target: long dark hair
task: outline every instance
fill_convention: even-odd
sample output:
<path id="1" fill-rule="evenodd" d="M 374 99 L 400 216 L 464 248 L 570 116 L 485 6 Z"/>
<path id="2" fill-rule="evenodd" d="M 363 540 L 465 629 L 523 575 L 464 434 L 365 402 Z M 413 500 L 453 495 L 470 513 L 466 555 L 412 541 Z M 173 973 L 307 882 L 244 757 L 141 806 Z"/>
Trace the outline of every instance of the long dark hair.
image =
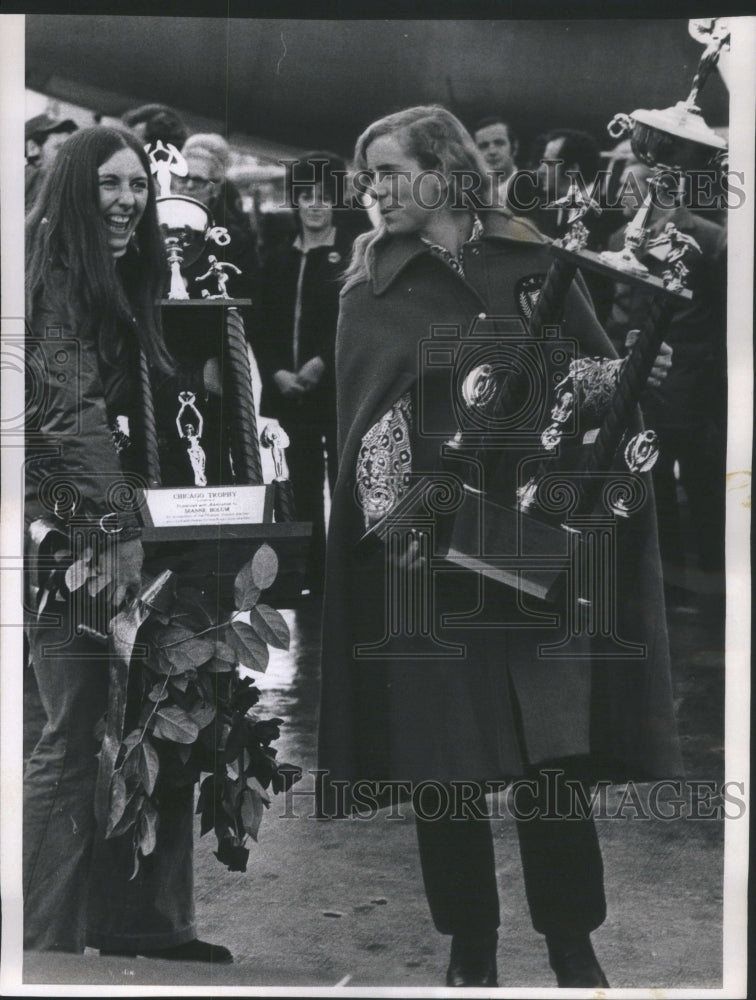
<path id="1" fill-rule="evenodd" d="M 155 190 L 150 182 L 146 207 L 135 233 L 135 239 L 122 258 L 114 262 L 101 219 L 99 204 L 98 168 L 121 149 L 133 149 L 150 179 L 150 163 L 137 137 L 119 128 L 96 126 L 77 131 L 61 146 L 35 204 L 26 221 L 26 308 L 32 315 L 44 294 L 71 326 L 76 336 L 94 341 L 103 360 L 116 365 L 128 345 L 129 331 L 133 330 L 151 365 L 168 372 L 173 365 L 163 339 L 159 305 L 165 277 L 165 250 L 157 222 Z"/>

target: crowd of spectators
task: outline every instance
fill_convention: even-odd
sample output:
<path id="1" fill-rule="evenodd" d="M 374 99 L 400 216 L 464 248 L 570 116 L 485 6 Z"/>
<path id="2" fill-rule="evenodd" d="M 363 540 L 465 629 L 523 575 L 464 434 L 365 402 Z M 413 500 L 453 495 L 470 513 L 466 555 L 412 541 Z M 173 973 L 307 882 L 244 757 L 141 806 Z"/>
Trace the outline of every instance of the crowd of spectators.
<path id="1" fill-rule="evenodd" d="M 290 474 L 299 484 L 301 514 L 316 523 L 315 557 L 308 573 L 308 586 L 316 593 L 322 588 L 322 544 L 326 519 L 322 501 L 335 479 L 335 399 L 332 370 L 340 274 L 347 265 L 353 239 L 372 224 L 368 213 L 355 195 L 344 205 L 346 164 L 330 151 L 314 152 L 301 159 L 305 172 L 287 193 L 290 225 L 266 230 L 243 209 L 241 193 L 227 175 L 231 150 L 223 135 L 190 132 L 175 109 L 150 103 L 124 113 L 121 121 L 149 147 L 161 142 L 180 150 L 188 164 L 185 175 L 173 177 L 173 191 L 205 204 L 215 224 L 226 227 L 232 240 L 222 251 L 223 274 L 212 248 L 183 272 L 189 296 L 199 298 L 217 292 L 219 277 L 226 294 L 253 302 L 244 312 L 245 326 L 262 378 L 262 416 L 279 420 L 290 437 Z M 667 338 L 674 351 L 671 377 L 641 401 L 647 422 L 658 434 L 662 453 L 654 471 L 662 549 L 671 580 L 668 596 L 683 602 L 687 567 L 720 574 L 724 544 L 724 459 L 726 448 L 726 235 L 722 215 L 679 207 L 652 211 L 649 233 L 656 237 L 669 222 L 698 242 L 702 251 L 689 276 L 694 301 L 676 312 Z M 621 248 L 626 226 L 646 192 L 650 169 L 638 163 L 624 143 L 608 153 L 590 133 L 560 126 L 538 135 L 528 151 L 506 115 L 492 114 L 472 125 L 471 133 L 491 178 L 493 195 L 504 211 L 526 216 L 547 238 L 558 239 L 568 232 L 569 200 L 575 175 L 602 207 L 585 217 L 590 251 Z M 583 272 L 598 316 L 621 353 L 626 352 L 648 302 L 625 283 Z M 26 210 L 32 206 L 42 180 L 59 147 L 77 127 L 72 119 L 60 119 L 46 112 L 26 122 Z M 535 207 L 518 204 L 519 170 L 528 170 L 538 197 Z M 660 273 L 659 253 L 642 247 L 641 259 L 653 272 Z M 315 169 L 326 169 L 319 182 L 308 187 L 300 182 Z M 334 186 L 334 176 L 342 178 L 340 192 Z"/>

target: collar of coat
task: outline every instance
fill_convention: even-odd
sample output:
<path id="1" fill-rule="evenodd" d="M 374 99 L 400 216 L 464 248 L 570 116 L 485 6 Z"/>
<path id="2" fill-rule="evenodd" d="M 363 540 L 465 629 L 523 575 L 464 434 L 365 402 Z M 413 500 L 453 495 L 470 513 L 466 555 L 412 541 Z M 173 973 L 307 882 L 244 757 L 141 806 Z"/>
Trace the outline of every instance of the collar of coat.
<path id="1" fill-rule="evenodd" d="M 380 240 L 374 247 L 375 254 L 372 286 L 374 294 L 380 295 L 385 292 L 408 264 L 416 257 L 429 253 L 428 244 L 418 236 L 401 236 Z M 498 243 L 547 245 L 550 241 L 537 230 L 528 220 L 512 215 L 508 210 L 491 210 L 481 216 L 484 228 L 481 242 L 493 244 Z"/>

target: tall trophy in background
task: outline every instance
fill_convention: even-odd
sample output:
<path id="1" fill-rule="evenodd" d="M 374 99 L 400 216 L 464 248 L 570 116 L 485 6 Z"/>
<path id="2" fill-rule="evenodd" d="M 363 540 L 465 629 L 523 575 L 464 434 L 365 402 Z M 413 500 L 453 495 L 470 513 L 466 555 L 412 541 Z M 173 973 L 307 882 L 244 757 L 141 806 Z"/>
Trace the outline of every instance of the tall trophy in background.
<path id="1" fill-rule="evenodd" d="M 694 240 L 669 222 L 658 236 L 649 239 L 649 216 L 660 190 L 682 197 L 688 171 L 720 171 L 726 163 L 727 145 L 704 121 L 698 103 L 699 93 L 730 41 L 726 23 L 713 19 L 695 34 L 706 43 L 687 99 L 662 110 L 640 109 L 613 117 L 608 129 L 615 140 L 629 134 L 634 155 L 653 170 L 647 195 L 627 229 L 623 249 L 613 253 L 587 250 L 586 215 L 601 208 L 575 181 L 560 205 L 568 209 L 568 234 L 552 246 L 554 259 L 528 319 L 530 340 L 546 345 L 550 328 L 560 323 L 566 297 L 578 269 L 589 269 L 609 279 L 642 287 L 650 293 L 649 312 L 628 357 L 619 361 L 573 358 L 534 389 L 527 356 L 498 366 L 489 362 L 461 371 L 458 378 L 463 416 L 457 436 L 447 444 L 447 452 L 455 461 L 467 451 L 467 462 L 485 468 L 486 490 L 480 491 L 468 482 L 456 512 L 448 520 L 445 544 L 447 561 L 548 601 L 564 586 L 565 565 L 580 563 L 581 551 L 598 550 L 593 525 L 626 519 L 643 506 L 641 473 L 649 471 L 658 456 L 654 431 L 632 431 L 635 411 L 673 313 L 693 297 L 686 284 L 691 256 L 701 251 Z M 540 440 L 520 467 L 517 482 L 501 471 L 509 460 L 493 446 L 481 452 L 479 439 L 463 429 L 478 417 L 495 430 L 516 408 L 516 399 L 546 397 Z M 661 276 L 652 275 L 639 257 L 650 246 L 663 261 Z M 574 592 L 573 601 L 589 607 L 596 595 Z"/>
<path id="2" fill-rule="evenodd" d="M 275 448 L 276 482 L 264 484 L 248 345 L 243 321 L 252 299 L 230 297 L 227 286 L 231 276 L 241 277 L 240 268 L 209 251 L 229 247 L 232 238 L 224 227 L 216 226 L 208 207 L 196 199 L 171 193 L 172 178 L 186 175 L 187 163 L 174 145 L 157 142 L 147 151 L 158 190 L 157 213 L 166 251 L 166 295 L 161 304 L 166 342 L 176 362 L 176 372 L 161 378 L 142 365 L 143 424 L 149 484 L 142 509 L 145 542 L 152 544 L 154 560 L 164 553 L 167 567 L 190 569 L 200 587 L 205 580 L 231 588 L 236 573 L 265 540 L 279 555 L 279 571 L 275 586 L 281 600 L 299 595 L 311 530 L 309 523 L 297 522 L 290 484 L 284 473 L 285 434 L 264 445 Z M 206 372 L 213 372 L 214 392 L 206 391 Z M 199 297 L 189 297 L 199 284 L 206 284 Z M 186 271 L 205 268 L 204 273 L 192 278 Z"/>

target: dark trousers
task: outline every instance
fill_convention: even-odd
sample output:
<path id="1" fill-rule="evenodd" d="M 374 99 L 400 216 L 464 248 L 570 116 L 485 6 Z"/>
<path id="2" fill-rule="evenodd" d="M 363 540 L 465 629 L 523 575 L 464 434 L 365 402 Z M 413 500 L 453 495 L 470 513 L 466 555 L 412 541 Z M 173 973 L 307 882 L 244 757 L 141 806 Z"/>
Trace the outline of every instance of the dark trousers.
<path id="1" fill-rule="evenodd" d="M 107 708 L 109 667 L 107 652 L 90 638 L 72 633 L 67 604 L 54 602 L 47 610 L 61 614 L 60 627 L 31 630 L 30 646 L 39 692 L 47 720 L 40 738 L 28 762 L 24 778 L 23 839 L 24 944 L 27 949 L 81 952 L 86 945 L 112 949 L 129 946 L 152 950 L 183 943 L 196 937 L 194 922 L 193 873 L 193 787 L 167 790 L 161 802 L 156 850 L 133 881 L 127 836 L 104 842 L 95 824 L 94 796 L 98 765 L 95 727 Z"/>
<path id="2" fill-rule="evenodd" d="M 336 442 L 335 428 L 324 422 L 314 421 L 310 423 L 288 421 L 284 426 L 291 440 L 286 455 L 298 520 L 312 522 L 312 537 L 304 585 L 314 593 L 321 593 L 323 589 L 326 543 L 324 488 L 327 475 L 330 491 L 334 488 L 336 475 Z"/>
<path id="3" fill-rule="evenodd" d="M 601 854 L 593 818 L 543 818 L 547 815 L 565 816 L 570 810 L 570 801 L 564 784 L 557 784 L 556 796 L 548 798 L 544 778 L 529 775 L 537 784 L 535 795 L 518 796 L 518 808 L 524 817 L 516 819 L 526 893 L 534 928 L 540 933 L 589 933 L 602 923 L 606 915 Z M 474 805 L 477 813 L 456 818 L 448 811 L 438 819 L 415 819 L 424 884 L 434 925 L 442 934 L 478 933 L 497 929 L 500 921 L 492 833 L 482 793 Z M 537 813 L 531 818 L 523 818 L 531 812 Z"/>
<path id="4" fill-rule="evenodd" d="M 685 565 L 686 541 L 674 473 L 674 462 L 679 461 L 680 479 L 688 500 L 691 536 L 699 569 L 709 572 L 723 571 L 724 565 L 725 529 L 725 475 L 726 441 L 724 433 L 716 435 L 712 427 L 705 425 L 674 427 L 654 423 L 651 416 L 648 423 L 658 433 L 660 453 L 653 472 L 661 554 L 665 564 L 681 570 Z"/>

